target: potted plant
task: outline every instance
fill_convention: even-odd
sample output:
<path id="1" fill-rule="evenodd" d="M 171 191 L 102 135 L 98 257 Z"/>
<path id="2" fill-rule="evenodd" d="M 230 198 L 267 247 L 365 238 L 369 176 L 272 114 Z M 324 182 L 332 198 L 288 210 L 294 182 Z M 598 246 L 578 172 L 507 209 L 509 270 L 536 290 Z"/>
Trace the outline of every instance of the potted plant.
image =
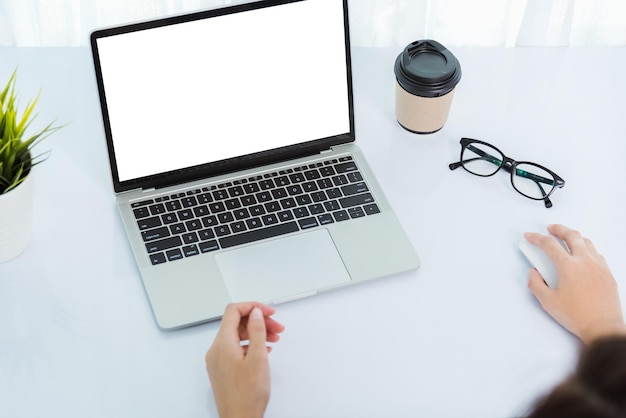
<path id="1" fill-rule="evenodd" d="M 34 193 L 32 175 L 33 167 L 45 159 L 48 154 L 33 155 L 32 148 L 45 138 L 61 128 L 50 123 L 34 134 L 26 135 L 26 131 L 35 117 L 34 110 L 39 98 L 39 94 L 28 102 L 22 114 L 18 115 L 18 106 L 15 89 L 17 69 L 12 74 L 3 90 L 0 91 L 0 263 L 7 261 L 15 257 L 25 250 L 30 240 L 31 233 L 33 198 Z"/>

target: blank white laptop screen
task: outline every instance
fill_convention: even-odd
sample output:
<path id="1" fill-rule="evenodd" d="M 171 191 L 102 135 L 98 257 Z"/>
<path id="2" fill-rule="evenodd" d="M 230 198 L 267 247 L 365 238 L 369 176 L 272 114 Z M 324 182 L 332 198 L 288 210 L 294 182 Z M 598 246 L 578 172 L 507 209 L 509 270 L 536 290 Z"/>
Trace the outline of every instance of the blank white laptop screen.
<path id="1" fill-rule="evenodd" d="M 309 0 L 294 3 L 99 38 L 97 43 L 119 180 L 125 181 L 262 151 L 347 133 L 350 129 L 345 43 L 339 40 L 344 40 L 343 2 L 336 0 Z"/>

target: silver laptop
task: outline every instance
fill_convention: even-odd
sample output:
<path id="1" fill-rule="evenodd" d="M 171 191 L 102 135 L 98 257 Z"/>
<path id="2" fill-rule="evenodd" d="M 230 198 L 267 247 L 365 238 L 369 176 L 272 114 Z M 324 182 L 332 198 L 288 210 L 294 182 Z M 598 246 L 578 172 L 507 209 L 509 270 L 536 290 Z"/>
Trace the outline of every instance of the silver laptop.
<path id="1" fill-rule="evenodd" d="M 212 10 L 96 31 L 90 35 L 116 202 L 157 323 L 162 329 L 176 329 L 220 318 L 228 302 L 254 300 L 274 304 L 418 268 L 419 259 L 355 142 L 347 0 L 264 0 Z"/>

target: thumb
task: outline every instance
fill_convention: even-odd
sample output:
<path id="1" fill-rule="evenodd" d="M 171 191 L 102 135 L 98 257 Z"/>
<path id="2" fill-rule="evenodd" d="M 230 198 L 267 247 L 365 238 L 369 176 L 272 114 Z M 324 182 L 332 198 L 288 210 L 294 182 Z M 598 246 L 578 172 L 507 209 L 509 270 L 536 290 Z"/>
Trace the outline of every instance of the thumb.
<path id="1" fill-rule="evenodd" d="M 528 286 L 530 290 L 544 308 L 545 309 L 551 297 L 554 290 L 548 287 L 544 281 L 542 277 L 536 269 L 529 269 L 529 277 Z"/>
<path id="2" fill-rule="evenodd" d="M 248 355 L 252 355 L 256 356 L 262 354 L 267 356 L 266 339 L 266 330 L 265 319 L 262 312 L 259 308 L 255 307 L 251 312 L 248 318 L 247 327 L 249 342 L 248 351 Z"/>

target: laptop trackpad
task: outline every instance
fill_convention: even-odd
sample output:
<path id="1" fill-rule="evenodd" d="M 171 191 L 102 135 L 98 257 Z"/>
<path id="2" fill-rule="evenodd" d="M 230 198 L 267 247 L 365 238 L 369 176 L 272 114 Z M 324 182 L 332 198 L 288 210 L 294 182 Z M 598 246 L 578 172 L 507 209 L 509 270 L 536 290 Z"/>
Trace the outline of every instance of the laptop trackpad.
<path id="1" fill-rule="evenodd" d="M 277 239 L 217 254 L 216 259 L 232 301 L 260 301 L 269 303 L 344 282 L 350 281 L 350 277 L 327 230 L 321 229 L 315 231 Z"/>

